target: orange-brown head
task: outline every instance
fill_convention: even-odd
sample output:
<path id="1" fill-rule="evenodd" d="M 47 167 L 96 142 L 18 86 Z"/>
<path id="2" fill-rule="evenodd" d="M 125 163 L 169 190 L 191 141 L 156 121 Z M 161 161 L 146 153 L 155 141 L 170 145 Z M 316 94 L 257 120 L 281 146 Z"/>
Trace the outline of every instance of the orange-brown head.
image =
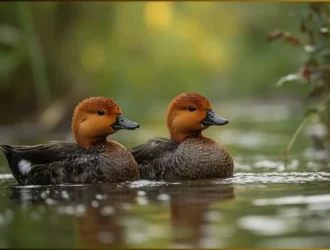
<path id="1" fill-rule="evenodd" d="M 137 128 L 140 126 L 138 124 L 127 119 L 123 116 L 121 111 L 118 105 L 114 103 L 112 99 L 103 97 L 91 97 L 84 100 L 77 105 L 74 111 L 72 122 L 72 131 L 75 138 L 76 142 L 82 146 L 87 148 L 98 142 L 104 142 L 107 136 L 116 132 L 121 129 L 125 129 L 132 130 Z"/>
<path id="2" fill-rule="evenodd" d="M 173 99 L 168 108 L 167 119 L 167 126 L 171 136 L 171 139 L 180 142 L 184 141 L 188 137 L 197 136 L 201 136 L 201 132 L 205 129 L 212 125 L 218 125 L 218 126 L 227 124 L 229 122 L 227 120 L 218 116 L 212 111 L 212 107 L 210 103 L 206 98 L 201 95 L 197 93 L 183 93 Z"/>

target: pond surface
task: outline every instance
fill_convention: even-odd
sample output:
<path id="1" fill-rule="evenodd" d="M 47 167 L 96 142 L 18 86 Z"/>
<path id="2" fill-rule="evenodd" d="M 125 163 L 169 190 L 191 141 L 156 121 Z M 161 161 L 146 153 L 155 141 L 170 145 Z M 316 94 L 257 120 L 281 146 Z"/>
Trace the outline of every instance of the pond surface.
<path id="1" fill-rule="evenodd" d="M 2 161 L 0 181 L 0 248 L 66 248 L 153 247 L 268 247 L 297 248 L 330 247 L 330 167 L 328 162 L 318 163 L 304 157 L 304 151 L 309 142 L 302 138 L 293 149 L 286 166 L 278 157 L 279 153 L 287 144 L 300 119 L 293 120 L 292 124 L 288 123 L 289 115 L 270 122 L 270 117 L 261 120 L 250 122 L 244 117 L 244 129 L 233 126 L 219 130 L 214 129 L 211 136 L 222 141 L 233 155 L 235 162 L 235 173 L 232 178 L 191 181 L 167 182 L 155 182 L 143 180 L 132 182 L 93 185 L 17 186 L 15 181 L 9 173 L 6 162 Z"/>
<path id="2" fill-rule="evenodd" d="M 0 238 L 0 247 L 44 247 L 128 247 L 288 247 L 330 247 L 330 195 L 329 191 L 330 173 L 322 172 L 311 172 L 298 173 L 289 173 L 267 174 L 238 173 L 232 178 L 224 180 L 214 180 L 175 182 L 171 183 L 144 181 L 102 185 L 63 185 L 54 187 L 48 186 L 31 186 L 23 187 L 13 186 L 14 182 L 12 179 L 3 180 L 1 185 L 0 224 L 1 233 Z"/>

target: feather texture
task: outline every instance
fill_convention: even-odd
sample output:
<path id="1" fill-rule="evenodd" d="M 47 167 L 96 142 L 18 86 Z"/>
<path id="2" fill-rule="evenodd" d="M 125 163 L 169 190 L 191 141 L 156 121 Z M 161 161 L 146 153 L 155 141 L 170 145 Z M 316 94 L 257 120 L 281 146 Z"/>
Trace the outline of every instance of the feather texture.
<path id="1" fill-rule="evenodd" d="M 114 182 L 128 180 L 134 180 L 138 178 L 138 170 L 134 159 L 128 150 L 118 143 L 114 142 L 110 142 L 89 148 L 85 148 L 73 143 L 58 143 L 44 144 L 33 146 L 17 146 L 1 145 L 0 148 L 6 155 L 10 168 L 15 178 L 19 183 L 24 185 L 29 184 L 38 184 L 42 185 L 68 183 L 86 183 L 109 182 Z"/>

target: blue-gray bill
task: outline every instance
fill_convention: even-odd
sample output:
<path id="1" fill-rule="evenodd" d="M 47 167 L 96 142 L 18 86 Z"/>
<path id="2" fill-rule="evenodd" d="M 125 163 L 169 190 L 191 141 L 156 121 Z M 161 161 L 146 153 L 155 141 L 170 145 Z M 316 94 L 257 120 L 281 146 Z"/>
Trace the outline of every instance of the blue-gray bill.
<path id="1" fill-rule="evenodd" d="M 133 130 L 137 128 L 139 128 L 139 124 L 135 122 L 129 120 L 122 115 L 117 115 L 116 117 L 116 121 L 112 126 L 113 129 L 116 130 L 124 129 L 129 130 Z"/>
<path id="2" fill-rule="evenodd" d="M 216 115 L 214 111 L 207 111 L 206 113 L 206 117 L 202 122 L 203 125 L 208 126 L 214 125 L 219 126 L 225 125 L 228 124 L 228 120 L 225 119 Z"/>

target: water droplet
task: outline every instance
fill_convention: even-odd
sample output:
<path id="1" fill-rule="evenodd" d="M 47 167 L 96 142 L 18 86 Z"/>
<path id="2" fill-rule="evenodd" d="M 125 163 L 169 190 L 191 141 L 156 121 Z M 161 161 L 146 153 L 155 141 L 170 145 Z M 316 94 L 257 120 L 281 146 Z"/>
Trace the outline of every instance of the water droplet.
<path id="1" fill-rule="evenodd" d="M 45 200 L 46 204 L 50 205 L 55 204 L 55 200 L 51 199 L 52 198 L 48 198 Z"/>
<path id="2" fill-rule="evenodd" d="M 45 199 L 47 196 L 46 192 L 44 191 L 42 191 L 40 195 L 41 198 Z"/>
<path id="3" fill-rule="evenodd" d="M 81 216 L 84 215 L 85 211 L 86 211 L 86 207 L 82 204 L 80 204 L 76 206 L 76 214 L 77 216 Z"/>
<path id="4" fill-rule="evenodd" d="M 115 213 L 115 209 L 113 207 L 109 206 L 104 206 L 106 207 L 102 207 L 100 210 L 101 215 L 104 216 L 108 216 Z"/>
<path id="5" fill-rule="evenodd" d="M 163 201 L 167 201 L 170 200 L 170 196 L 167 194 L 161 194 L 157 196 L 157 200 Z"/>
<path id="6" fill-rule="evenodd" d="M 210 211 L 205 214 L 205 219 L 210 222 L 212 223 L 220 221 L 222 218 L 222 216 L 220 212 L 216 211 Z"/>
<path id="7" fill-rule="evenodd" d="M 101 200 L 106 198 L 106 195 L 98 194 L 97 193 L 96 198 L 97 200 Z"/>
<path id="8" fill-rule="evenodd" d="M 74 208 L 72 206 L 68 206 L 65 208 L 65 212 L 70 215 L 73 215 L 74 213 Z"/>
<path id="9" fill-rule="evenodd" d="M 146 192 L 144 191 L 140 190 L 136 193 L 140 196 L 145 196 L 146 194 Z"/>
<path id="10" fill-rule="evenodd" d="M 140 205 L 145 205 L 149 204 L 148 200 L 144 197 L 142 196 L 138 196 L 136 199 L 137 203 Z"/>
<path id="11" fill-rule="evenodd" d="M 95 200 L 94 199 L 91 203 L 91 206 L 95 208 L 99 206 L 99 202 Z"/>
<path id="12" fill-rule="evenodd" d="M 67 191 L 63 190 L 61 193 L 62 198 L 66 199 L 70 199 L 68 198 L 70 197 Z"/>

